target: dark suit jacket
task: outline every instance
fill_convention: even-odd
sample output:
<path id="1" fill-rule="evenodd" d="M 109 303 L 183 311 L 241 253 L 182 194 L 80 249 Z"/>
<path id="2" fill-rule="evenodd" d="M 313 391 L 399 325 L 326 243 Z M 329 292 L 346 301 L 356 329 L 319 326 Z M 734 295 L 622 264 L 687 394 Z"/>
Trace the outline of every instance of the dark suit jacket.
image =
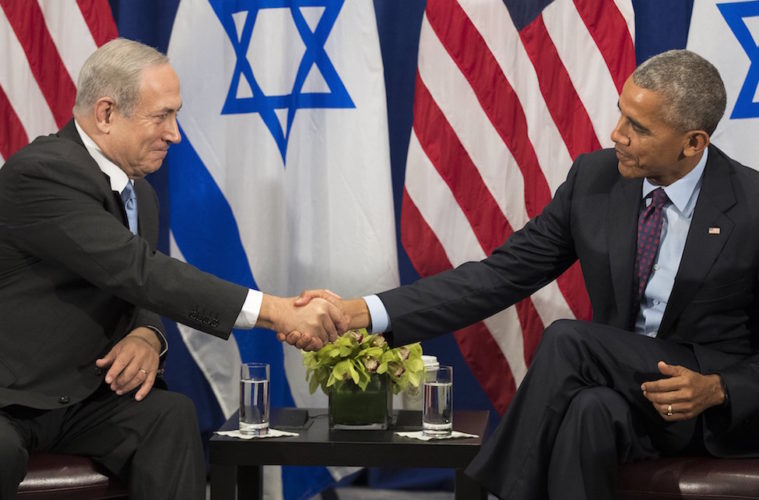
<path id="1" fill-rule="evenodd" d="M 614 150 L 605 150 L 578 157 L 567 178 L 543 212 L 483 261 L 464 264 L 455 269 L 379 295 L 390 316 L 395 344 L 403 344 L 464 326 L 487 317 L 519 301 L 558 276 L 579 258 L 593 310 L 593 321 L 621 328 L 630 328 L 637 222 L 640 207 L 642 180 L 627 180 L 619 174 Z M 710 451 L 718 455 L 755 454 L 759 451 L 759 358 L 756 354 L 759 340 L 758 314 L 759 256 L 759 173 L 736 162 L 711 145 L 701 188 L 675 282 L 657 337 L 693 346 L 703 373 L 721 373 L 730 394 L 729 410 L 715 409 L 707 413 L 706 441 Z"/>
<path id="2" fill-rule="evenodd" d="M 71 121 L 58 134 L 41 137 L 9 159 L 0 170 L 0 407 L 15 404 L 47 410 L 79 402 L 95 391 L 104 377 L 94 363 L 136 325 L 160 325 L 159 314 L 222 338 L 228 338 L 248 291 L 155 251 L 158 229 L 157 195 L 145 180 L 135 181 L 139 210 L 140 236 L 133 236 L 126 225 L 126 216 L 120 194 L 112 191 L 107 177 L 86 150 Z"/>

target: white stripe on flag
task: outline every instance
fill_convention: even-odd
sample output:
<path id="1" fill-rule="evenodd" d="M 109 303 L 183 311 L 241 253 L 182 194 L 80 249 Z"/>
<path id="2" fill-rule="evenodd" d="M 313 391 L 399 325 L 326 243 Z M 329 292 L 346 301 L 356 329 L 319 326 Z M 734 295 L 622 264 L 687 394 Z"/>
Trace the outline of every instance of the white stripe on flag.
<path id="1" fill-rule="evenodd" d="M 610 133 L 616 123 L 618 94 L 613 80 L 606 64 L 587 28 L 573 3 L 569 1 L 555 1 L 543 10 L 543 17 L 546 27 L 567 70 L 573 85 L 588 113 L 597 138 L 603 147 L 611 146 Z"/>
<path id="2" fill-rule="evenodd" d="M 54 117 L 31 71 L 24 51 L 3 10 L 0 7 L 0 49 L 2 53 L 0 68 L 0 86 L 5 92 L 11 104 L 19 118 L 30 141 L 40 135 L 45 135 L 58 130 Z"/>
<path id="3" fill-rule="evenodd" d="M 473 231 L 469 222 L 460 208 L 449 187 L 443 180 L 421 147 L 415 133 L 412 133 L 408 151 L 409 164 L 413 163 L 414 168 L 406 170 L 405 187 L 410 197 L 445 250 L 450 263 L 454 267 L 464 262 L 484 259 L 485 254 Z"/>
<path id="4" fill-rule="evenodd" d="M 618 9 L 625 19 L 626 24 L 632 40 L 635 40 L 635 21 L 634 10 L 632 0 L 613 0 Z"/>
<path id="5" fill-rule="evenodd" d="M 569 153 L 544 102 L 534 68 L 522 44 L 518 33 L 503 2 L 489 2 L 483 5 L 473 0 L 460 2 L 467 15 L 484 39 L 507 79 L 517 94 L 527 120 L 528 134 L 552 194 L 565 179 L 571 160 Z M 516 224 L 515 229 L 522 227 Z"/>
<path id="6" fill-rule="evenodd" d="M 45 23 L 72 81 L 76 83 L 80 70 L 88 56 L 96 50 L 97 46 L 77 4 L 76 0 L 37 0 L 45 18 Z"/>
<path id="7" fill-rule="evenodd" d="M 420 38 L 420 54 L 418 68 L 420 76 L 432 97 L 447 119 L 481 175 L 483 180 L 512 227 L 522 227 L 529 219 L 525 208 L 524 191 L 524 180 L 517 164 L 500 135 L 497 133 L 469 84 L 447 52 L 424 16 Z M 445 80 L 439 77 L 446 74 Z"/>
<path id="8" fill-rule="evenodd" d="M 414 133 L 412 133 L 408 155 L 408 163 L 413 164 L 415 168 L 406 170 L 405 187 L 410 197 L 446 252 L 451 266 L 457 266 L 465 262 L 481 260 L 485 255 L 468 221 L 459 207 L 449 188 L 424 153 Z M 523 355 L 522 335 L 519 320 L 513 306 L 484 321 L 507 360 L 516 380 L 520 381 L 526 371 L 526 365 Z M 439 208 L 446 207 L 445 211 Z"/>

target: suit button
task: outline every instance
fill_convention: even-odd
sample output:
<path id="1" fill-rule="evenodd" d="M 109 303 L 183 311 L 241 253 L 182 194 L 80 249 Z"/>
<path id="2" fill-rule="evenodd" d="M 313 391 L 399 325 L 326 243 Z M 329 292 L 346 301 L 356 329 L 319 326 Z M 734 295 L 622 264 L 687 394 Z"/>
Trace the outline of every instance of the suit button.
<path id="1" fill-rule="evenodd" d="M 96 366 L 94 369 L 94 374 L 98 376 L 102 376 L 104 372 L 105 371 L 101 368 Z"/>
<path id="2" fill-rule="evenodd" d="M 70 398 L 67 396 L 60 396 L 58 399 L 59 404 L 67 404 L 70 402 Z"/>

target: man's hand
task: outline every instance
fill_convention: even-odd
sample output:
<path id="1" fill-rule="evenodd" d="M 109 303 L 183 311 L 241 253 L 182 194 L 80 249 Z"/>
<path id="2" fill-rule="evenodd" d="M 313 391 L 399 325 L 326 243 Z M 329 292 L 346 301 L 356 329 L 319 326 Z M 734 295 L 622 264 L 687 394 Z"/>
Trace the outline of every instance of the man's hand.
<path id="1" fill-rule="evenodd" d="M 704 375 L 681 366 L 673 365 L 660 361 L 657 368 L 666 378 L 642 384 L 641 388 L 645 397 L 651 402 L 658 413 L 667 421 L 680 421 L 694 418 L 709 408 L 723 403 L 726 396 L 723 389 L 720 376 L 716 374 Z"/>
<path id="2" fill-rule="evenodd" d="M 278 332 L 288 332 L 277 336 L 280 341 L 285 341 L 301 349 L 312 350 L 317 350 L 327 343 L 333 341 L 348 328 L 350 319 L 343 311 L 340 306 L 339 297 L 331 293 L 330 300 L 319 298 L 315 299 L 305 306 L 295 307 L 296 298 L 282 298 L 265 295 L 259 317 L 259 325 L 273 329 Z"/>
<path id="3" fill-rule="evenodd" d="M 303 290 L 293 304 L 297 307 L 304 307 L 311 303 L 313 299 L 321 299 L 326 300 L 340 308 L 347 315 L 349 322 L 347 326 L 339 332 L 340 335 L 349 329 L 364 328 L 371 328 L 371 322 L 368 307 L 362 298 L 342 300 L 340 296 L 329 290 L 325 289 L 315 289 L 313 290 Z M 277 336 L 278 340 L 289 343 L 297 347 L 309 350 L 316 350 L 322 346 L 317 347 L 305 339 L 303 333 L 297 330 L 286 331 L 278 330 Z"/>
<path id="4" fill-rule="evenodd" d="M 326 300 L 338 306 L 342 307 L 342 297 L 327 289 L 313 289 L 311 290 L 303 290 L 296 299 L 295 304 L 298 307 L 307 305 L 312 299 L 319 298 Z"/>
<path id="5" fill-rule="evenodd" d="M 145 327 L 138 327 L 116 344 L 106 356 L 96 361 L 96 365 L 101 368 L 110 367 L 106 373 L 105 380 L 118 395 L 123 395 L 141 386 L 134 398 L 138 401 L 143 400 L 151 390 L 156 378 L 159 362 L 160 343 L 152 330 Z"/>

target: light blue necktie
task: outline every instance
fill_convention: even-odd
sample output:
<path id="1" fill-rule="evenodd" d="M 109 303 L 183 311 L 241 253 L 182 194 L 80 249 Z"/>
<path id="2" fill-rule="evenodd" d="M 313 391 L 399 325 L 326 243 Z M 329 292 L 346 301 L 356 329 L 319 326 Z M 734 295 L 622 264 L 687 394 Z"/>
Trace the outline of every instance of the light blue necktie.
<path id="1" fill-rule="evenodd" d="M 121 193 L 122 200 L 123 200 L 128 221 L 131 232 L 136 235 L 138 226 L 138 214 L 136 194 L 131 181 L 128 181 L 126 186 Z"/>

